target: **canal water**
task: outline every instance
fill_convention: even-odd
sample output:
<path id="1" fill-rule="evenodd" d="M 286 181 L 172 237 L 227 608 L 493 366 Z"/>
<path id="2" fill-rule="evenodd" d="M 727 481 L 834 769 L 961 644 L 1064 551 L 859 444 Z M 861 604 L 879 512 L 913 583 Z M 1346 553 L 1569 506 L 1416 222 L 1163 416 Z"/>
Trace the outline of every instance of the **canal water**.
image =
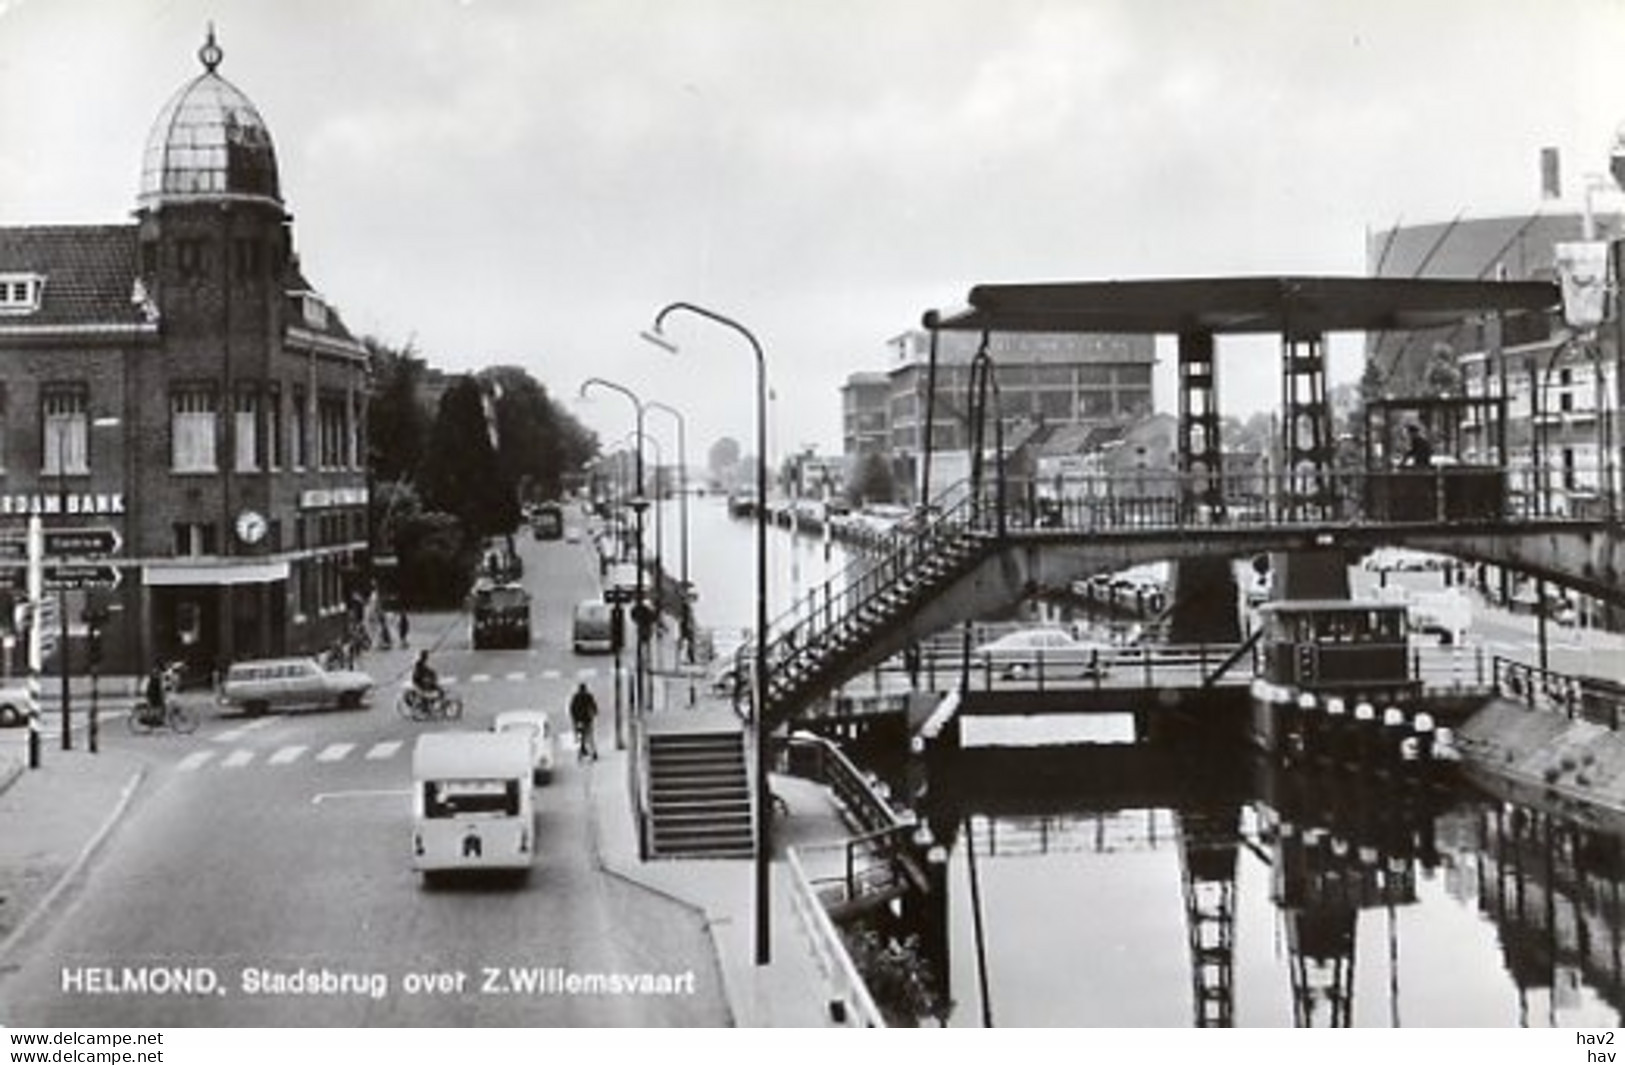
<path id="1" fill-rule="evenodd" d="M 921 810 L 940 842 L 947 903 L 936 927 L 922 931 L 922 948 L 946 975 L 949 1026 L 1106 1026 L 1611 1027 L 1625 1023 L 1625 829 L 1582 811 L 1544 808 L 1537 797 L 1494 793 L 1467 782 L 1425 789 L 1324 769 L 1284 769 L 1235 750 L 1104 742 L 1047 749 L 994 747 L 971 751 L 929 787 Z M 754 611 L 754 531 L 716 499 L 691 504 L 691 563 L 703 624 L 747 626 Z M 774 529 L 770 602 L 776 615 L 791 596 L 837 571 L 846 555 Z"/>

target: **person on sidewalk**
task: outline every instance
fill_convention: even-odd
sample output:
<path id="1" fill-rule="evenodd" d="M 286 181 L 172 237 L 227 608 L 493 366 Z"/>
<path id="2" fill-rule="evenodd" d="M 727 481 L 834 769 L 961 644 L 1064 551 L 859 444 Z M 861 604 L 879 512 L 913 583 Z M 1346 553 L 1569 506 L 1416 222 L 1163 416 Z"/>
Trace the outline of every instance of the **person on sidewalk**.
<path id="1" fill-rule="evenodd" d="M 578 761 L 588 760 L 597 761 L 598 757 L 595 736 L 595 722 L 598 709 L 596 701 L 585 682 L 582 682 L 570 700 L 569 711 L 576 737 Z"/>
<path id="2" fill-rule="evenodd" d="M 397 628 L 399 645 L 401 649 L 408 649 L 409 645 L 408 640 L 410 625 L 407 611 L 403 607 L 398 614 Z"/>

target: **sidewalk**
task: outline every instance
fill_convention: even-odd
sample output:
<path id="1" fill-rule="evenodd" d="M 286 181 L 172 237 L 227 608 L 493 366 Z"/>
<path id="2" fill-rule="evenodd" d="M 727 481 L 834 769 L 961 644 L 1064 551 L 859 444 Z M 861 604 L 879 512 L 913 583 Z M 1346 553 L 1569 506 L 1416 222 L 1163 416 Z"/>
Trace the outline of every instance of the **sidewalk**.
<path id="1" fill-rule="evenodd" d="M 27 729 L 12 729 L 0 734 L 0 877 L 0 964 L 27 935 L 34 921 L 73 881 L 76 875 L 107 838 L 136 793 L 147 770 L 140 756 L 104 749 L 92 755 L 82 745 L 71 751 L 61 751 L 55 742 L 43 742 L 39 769 L 25 769 Z"/>
<path id="2" fill-rule="evenodd" d="M 792 905 L 785 848 L 844 839 L 850 834 L 826 789 L 805 780 L 774 775 L 771 782 L 773 794 L 784 800 L 789 813 L 775 818 L 775 855 L 770 869 L 769 964 L 756 965 L 755 861 L 745 859 L 640 860 L 628 774 L 631 751 L 615 751 L 612 737 L 601 745 L 602 759 L 592 767 L 590 781 L 595 839 L 600 865 L 612 874 L 693 907 L 706 917 L 736 1027 L 837 1027 L 827 1009 L 832 996 Z M 690 712 L 679 702 L 656 714 L 679 715 Z"/>

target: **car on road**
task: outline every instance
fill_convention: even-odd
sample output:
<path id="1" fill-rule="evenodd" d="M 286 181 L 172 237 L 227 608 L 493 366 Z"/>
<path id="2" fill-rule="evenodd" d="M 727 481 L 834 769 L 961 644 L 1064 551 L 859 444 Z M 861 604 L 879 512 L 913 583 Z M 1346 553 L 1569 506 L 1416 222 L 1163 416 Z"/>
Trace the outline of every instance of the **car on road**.
<path id="1" fill-rule="evenodd" d="M 532 602 L 529 592 L 519 583 L 495 583 L 481 580 L 471 594 L 471 645 L 475 650 L 494 647 L 529 648 L 532 637 L 531 618 Z"/>
<path id="2" fill-rule="evenodd" d="M 1096 678 L 1106 675 L 1109 668 L 1106 661 L 1114 649 L 1108 644 L 1077 639 L 1063 629 L 1041 627 L 1013 631 L 975 648 L 971 660 L 972 667 L 994 670 L 1006 680 L 1041 675 L 1056 677 L 1077 676 Z"/>
<path id="3" fill-rule="evenodd" d="M 0 728 L 21 727 L 27 723 L 28 715 L 28 693 L 25 686 L 9 684 L 0 687 Z"/>
<path id="4" fill-rule="evenodd" d="M 557 736 L 547 711 L 538 709 L 517 709 L 499 712 L 494 718 L 491 731 L 498 733 L 517 733 L 525 736 L 530 744 L 533 783 L 543 784 L 551 780 L 558 763 L 558 749 Z"/>
<path id="5" fill-rule="evenodd" d="M 245 660 L 230 665 L 221 683 L 219 697 L 220 703 L 240 707 L 247 715 L 259 715 L 271 710 L 310 709 L 362 709 L 375 686 L 374 678 L 364 671 L 349 669 L 329 669 L 314 657 L 291 657 L 276 659 Z"/>

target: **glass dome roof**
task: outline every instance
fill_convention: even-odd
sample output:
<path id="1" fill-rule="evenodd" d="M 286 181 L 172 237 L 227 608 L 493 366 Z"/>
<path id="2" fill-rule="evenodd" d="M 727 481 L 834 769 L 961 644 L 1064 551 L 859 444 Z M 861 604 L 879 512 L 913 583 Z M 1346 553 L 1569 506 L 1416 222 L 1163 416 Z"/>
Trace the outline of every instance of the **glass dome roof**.
<path id="1" fill-rule="evenodd" d="M 250 100 L 215 72 L 223 54 L 215 43 L 212 29 L 199 55 L 206 71 L 180 89 L 162 109 L 150 132 L 144 152 L 139 203 L 145 209 L 169 202 L 205 199 L 246 199 L 281 204 L 275 154 L 269 130 Z"/>

